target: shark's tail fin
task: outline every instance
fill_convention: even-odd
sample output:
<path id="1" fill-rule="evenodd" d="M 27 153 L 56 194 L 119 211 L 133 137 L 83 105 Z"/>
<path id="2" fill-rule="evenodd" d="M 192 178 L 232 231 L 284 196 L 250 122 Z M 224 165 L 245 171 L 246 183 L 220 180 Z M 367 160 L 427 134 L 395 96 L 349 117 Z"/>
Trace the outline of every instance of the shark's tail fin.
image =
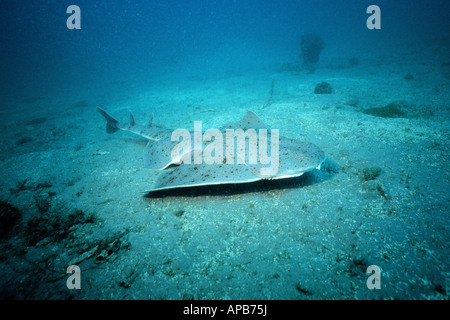
<path id="1" fill-rule="evenodd" d="M 118 125 L 119 123 L 118 121 L 111 116 L 105 111 L 99 107 L 97 105 L 97 110 L 104 116 L 107 121 L 106 132 L 111 134 L 119 130 L 120 129 Z"/>

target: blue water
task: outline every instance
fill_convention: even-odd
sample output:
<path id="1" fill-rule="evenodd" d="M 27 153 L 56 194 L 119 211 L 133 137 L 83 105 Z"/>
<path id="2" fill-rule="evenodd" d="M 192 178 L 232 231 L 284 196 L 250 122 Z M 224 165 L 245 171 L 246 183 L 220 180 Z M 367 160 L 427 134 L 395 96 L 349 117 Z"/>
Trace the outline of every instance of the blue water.
<path id="1" fill-rule="evenodd" d="M 202 1 L 195 0 L 135 1 L 24 1 L 1 0 L 0 5 L 0 28 L 1 202 L 0 231 L 5 229 L 2 239 L 0 298 L 40 299 L 448 299 L 449 249 L 449 161 L 450 61 L 450 2 L 445 0 L 387 1 L 286 0 Z M 272 127 L 281 128 L 281 135 L 318 144 L 328 157 L 321 170 L 292 180 L 246 186 L 171 192 L 148 197 L 142 195 L 156 181 L 157 173 L 142 168 L 143 139 L 122 133 L 106 135 L 104 119 L 94 110 L 98 104 L 123 122 L 128 120 L 127 110 L 133 110 L 137 122 L 145 126 L 152 113 L 156 124 L 171 128 L 192 126 L 194 120 L 204 120 L 204 126 L 215 127 L 242 117 L 250 108 Z M 325 45 L 312 71 L 304 66 L 300 40 L 304 34 L 320 35 Z M 81 290 L 67 290 L 65 268 L 71 261 L 80 265 L 86 283 Z M 369 264 L 380 265 L 382 290 L 366 289 L 366 269 Z M 366 9 L 371 3 L 381 8 L 381 30 L 368 30 Z M 81 9 L 81 30 L 68 30 L 66 7 L 74 4 Z M 314 94 L 314 87 L 325 80 L 333 86 L 332 94 Z M 380 116 L 380 109 L 393 101 L 400 110 L 393 116 Z M 364 175 L 368 168 L 380 168 L 382 174 L 371 178 Z M 18 209 L 20 218 L 14 219 L 4 202 Z"/>
<path id="2" fill-rule="evenodd" d="M 12 1 L 1 1 L 1 40 L 2 44 L 1 61 L 1 100 L 23 95 L 56 94 L 60 91 L 75 91 L 87 86 L 107 87 L 120 80 L 128 88 L 174 78 L 184 78 L 191 75 L 221 76 L 279 65 L 286 61 L 295 62 L 298 57 L 300 35 L 306 32 L 314 32 L 322 35 L 327 44 L 327 49 L 323 54 L 328 56 L 360 54 L 369 55 L 382 51 L 384 47 L 407 39 L 418 42 L 434 37 L 446 37 L 449 29 L 449 5 L 447 1 L 394 1 L 378 1 L 382 14 L 382 30 L 370 31 L 365 26 L 367 4 L 362 2 L 330 1 L 232 1 L 144 1 L 77 1 L 82 13 L 81 30 L 67 30 L 66 25 L 68 2 L 44 1 L 22 4 Z"/>

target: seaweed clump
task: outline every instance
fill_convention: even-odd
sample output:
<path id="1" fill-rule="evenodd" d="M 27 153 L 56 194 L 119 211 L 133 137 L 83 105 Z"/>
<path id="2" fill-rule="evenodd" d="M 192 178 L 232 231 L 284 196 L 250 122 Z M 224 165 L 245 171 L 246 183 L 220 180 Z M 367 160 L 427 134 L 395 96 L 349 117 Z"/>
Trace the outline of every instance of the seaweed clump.
<path id="1" fill-rule="evenodd" d="M 361 180 L 362 181 L 368 181 L 373 180 L 378 177 L 381 172 L 382 171 L 380 167 L 376 166 L 377 167 L 366 167 L 362 169 Z"/>
<path id="2" fill-rule="evenodd" d="M 81 210 L 77 209 L 64 215 L 62 212 L 49 210 L 42 212 L 37 216 L 27 221 L 25 232 L 27 236 L 27 245 L 34 245 L 44 238 L 48 238 L 55 241 L 59 241 L 66 238 L 74 226 L 95 222 L 95 216 L 92 214 L 88 214 Z"/>
<path id="3" fill-rule="evenodd" d="M 425 118 L 430 118 L 433 114 L 432 110 L 426 106 L 422 105 L 416 106 L 408 104 L 404 101 L 400 100 L 401 101 L 394 101 L 382 107 L 370 108 L 362 111 L 363 113 L 379 117 L 386 118 L 407 118 L 412 119 Z"/>
<path id="4" fill-rule="evenodd" d="M 11 231 L 18 223 L 22 219 L 22 214 L 20 210 L 16 207 L 4 201 L 0 201 L 0 239 L 2 239 L 8 235 Z"/>
<path id="5" fill-rule="evenodd" d="M 310 73 L 314 73 L 316 63 L 319 61 L 321 52 L 324 47 L 324 42 L 322 38 L 318 35 L 314 34 L 304 34 L 301 38 L 301 56 L 303 60 L 303 67 L 307 68 Z"/>
<path id="6" fill-rule="evenodd" d="M 369 109 L 363 111 L 363 113 L 379 117 L 388 118 L 393 118 L 406 117 L 406 113 L 403 111 L 408 107 L 405 102 L 400 101 L 398 102 L 392 102 L 382 107 L 369 108 Z"/>
<path id="7" fill-rule="evenodd" d="M 26 137 L 19 138 L 15 143 L 17 146 L 25 144 L 33 141 L 34 140 L 30 137 L 28 136 L 24 136 Z"/>

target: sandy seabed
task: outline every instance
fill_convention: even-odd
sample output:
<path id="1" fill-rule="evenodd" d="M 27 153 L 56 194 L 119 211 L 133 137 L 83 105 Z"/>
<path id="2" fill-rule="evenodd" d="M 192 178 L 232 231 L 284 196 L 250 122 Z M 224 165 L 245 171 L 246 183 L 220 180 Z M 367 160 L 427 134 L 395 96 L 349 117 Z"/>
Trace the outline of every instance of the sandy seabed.
<path id="1" fill-rule="evenodd" d="M 2 215 L 18 209 L 15 223 L 5 225 L 0 254 L 1 298 L 35 299 L 447 299 L 449 282 L 449 161 L 450 62 L 442 56 L 416 51 L 405 58 L 404 53 L 370 60 L 360 59 L 358 64 L 349 66 L 346 60 L 320 63 L 313 74 L 287 69 L 277 72 L 270 70 L 215 79 L 198 77 L 138 90 L 139 94 L 123 92 L 122 98 L 111 101 L 96 93 L 63 104 L 58 97 L 26 97 L 2 115 L 0 170 Z M 240 118 L 251 109 L 271 128 L 278 128 L 283 136 L 314 143 L 326 153 L 327 159 L 322 168 L 293 179 L 168 191 L 149 195 L 145 193 L 155 182 L 159 172 L 143 168 L 142 151 L 147 141 L 126 133 L 106 134 L 104 120 L 94 107 L 99 104 L 118 119 L 126 121 L 130 109 L 139 123 L 145 125 L 153 112 L 154 123 L 165 127 L 192 129 L 194 120 L 202 120 L 204 129 L 215 128 Z M 66 268 L 74 263 L 81 269 L 81 290 L 68 290 Z M 381 290 L 369 290 L 366 285 L 368 265 L 380 266 L 381 272 Z M 324 80 L 334 88 L 332 94 L 314 94 L 314 87 Z M 384 110 L 376 116 L 370 110 L 394 103 L 401 115 Z"/>

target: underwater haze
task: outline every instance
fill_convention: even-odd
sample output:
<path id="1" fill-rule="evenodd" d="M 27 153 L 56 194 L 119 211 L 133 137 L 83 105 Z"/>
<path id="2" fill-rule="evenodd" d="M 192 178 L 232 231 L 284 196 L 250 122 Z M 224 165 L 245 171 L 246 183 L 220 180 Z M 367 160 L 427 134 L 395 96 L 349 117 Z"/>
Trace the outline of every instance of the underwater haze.
<path id="1" fill-rule="evenodd" d="M 0 141 L 0 299 L 289 299 L 448 299 L 449 273 L 450 139 L 450 1 L 440 0 L 393 1 L 309 0 L 175 1 L 56 0 L 22 1 L 0 1 Z M 194 121 L 202 121 L 204 130 L 239 121 L 251 110 L 265 125 L 302 146 L 314 145 L 319 158 L 312 171 L 300 172 L 294 163 L 287 178 L 254 182 L 229 178 L 224 170 L 206 171 L 214 183 L 146 193 L 161 182 L 161 171 L 144 167 L 147 138 L 116 130 L 136 126 L 140 128 L 194 129 Z M 68 288 L 66 268 L 74 264 L 81 270 L 81 289 Z M 66 12 L 70 4 L 80 7 L 80 29 L 70 29 L 72 11 Z M 379 288 L 370 287 L 369 265 L 377 267 Z M 108 124 L 97 106 L 118 120 Z M 378 6 L 381 16 L 371 19 L 370 5 Z M 307 147 L 298 162 L 312 156 Z M 187 169 L 186 175 L 195 180 L 196 171 Z M 369 25 L 380 21 L 380 28 L 369 29 Z M 155 153 L 167 151 L 158 144 Z"/>
<path id="2" fill-rule="evenodd" d="M 193 77 L 208 77 L 215 78 L 278 67 L 286 61 L 294 63 L 299 59 L 299 40 L 301 35 L 307 32 L 319 33 L 327 43 L 327 49 L 323 53 L 323 59 L 351 56 L 368 57 L 385 53 L 397 46 L 408 46 L 434 38 L 443 38 L 449 27 L 449 5 L 447 1 L 395 1 L 377 1 L 382 10 L 382 30 L 372 31 L 366 28 L 366 3 L 354 1 L 203 1 L 77 1 L 82 13 L 81 30 L 68 30 L 66 26 L 66 8 L 72 3 L 61 1 L 37 1 L 22 4 L 7 0 L 1 3 L 1 35 L 2 99 L 26 95 L 44 95 L 50 92 L 55 95 L 63 93 L 80 95 L 80 91 L 97 90 L 111 96 L 110 88 L 118 89 L 139 90 L 158 83 Z"/>

